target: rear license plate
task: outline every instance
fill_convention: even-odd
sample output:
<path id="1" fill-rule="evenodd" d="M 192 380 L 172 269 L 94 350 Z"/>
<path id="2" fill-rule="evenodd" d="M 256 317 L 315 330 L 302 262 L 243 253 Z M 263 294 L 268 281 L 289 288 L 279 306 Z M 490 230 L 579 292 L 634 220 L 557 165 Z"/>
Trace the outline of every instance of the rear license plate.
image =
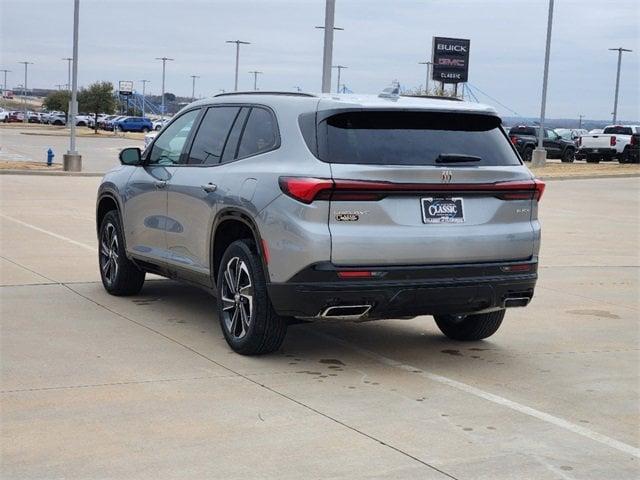
<path id="1" fill-rule="evenodd" d="M 429 224 L 438 223 L 464 223 L 463 199 L 459 197 L 449 198 L 442 198 L 430 197 L 430 198 L 421 198 L 423 223 Z"/>
<path id="2" fill-rule="evenodd" d="M 593 153 L 597 153 L 600 151 L 597 149 L 593 149 Z"/>

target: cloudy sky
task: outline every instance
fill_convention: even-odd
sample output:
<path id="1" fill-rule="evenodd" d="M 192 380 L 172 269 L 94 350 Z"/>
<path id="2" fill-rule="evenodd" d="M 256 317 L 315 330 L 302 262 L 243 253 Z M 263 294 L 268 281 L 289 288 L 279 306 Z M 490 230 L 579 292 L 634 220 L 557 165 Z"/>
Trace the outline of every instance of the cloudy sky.
<path id="1" fill-rule="evenodd" d="M 292 89 L 297 86 L 308 91 L 320 90 L 322 53 L 322 30 L 313 29 L 324 21 L 324 0 L 81 0 L 79 68 L 79 84 L 87 84 L 97 80 L 151 80 L 148 90 L 159 94 L 161 82 L 161 63 L 153 58 L 164 56 L 175 58 L 167 67 L 166 90 L 181 95 L 191 95 L 191 75 L 199 75 L 195 94 L 205 96 L 233 87 L 235 48 L 224 41 L 239 39 L 253 42 L 241 50 L 240 89 L 252 89 L 251 69 L 265 72 L 259 78 L 259 89 Z M 396 78 L 406 89 L 424 84 L 425 68 L 417 63 L 430 57 L 431 38 L 436 35 L 471 39 L 470 84 L 494 99 L 478 94 L 480 101 L 494 105 L 502 115 L 539 115 L 548 0 L 336 0 L 336 25 L 346 29 L 335 34 L 334 63 L 349 66 L 343 73 L 343 82 L 356 93 L 377 93 Z M 612 110 L 617 54 L 606 49 L 621 46 L 635 50 L 623 57 L 619 118 L 640 120 L 640 0 L 556 0 L 554 18 L 547 113 L 551 117 L 573 118 L 581 114 L 593 119 L 608 119 Z M 8 82 L 11 87 L 22 83 L 23 67 L 16 62 L 26 60 L 34 62 L 29 71 L 29 86 L 50 88 L 67 82 L 67 64 L 60 58 L 72 56 L 72 0 L 0 0 L 0 68 L 12 70 Z"/>

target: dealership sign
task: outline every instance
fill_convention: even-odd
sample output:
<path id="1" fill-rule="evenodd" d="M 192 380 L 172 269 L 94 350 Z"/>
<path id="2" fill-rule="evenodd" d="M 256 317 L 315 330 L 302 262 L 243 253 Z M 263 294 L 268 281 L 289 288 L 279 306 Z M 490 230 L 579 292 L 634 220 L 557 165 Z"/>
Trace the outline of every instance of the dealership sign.
<path id="1" fill-rule="evenodd" d="M 132 81 L 119 81 L 119 94 L 122 95 L 132 95 L 133 91 L 134 82 Z"/>
<path id="2" fill-rule="evenodd" d="M 445 83 L 458 83 L 467 82 L 470 45 L 470 40 L 466 39 L 459 39 L 440 37 L 433 37 L 432 70 L 432 76 L 433 80 Z"/>

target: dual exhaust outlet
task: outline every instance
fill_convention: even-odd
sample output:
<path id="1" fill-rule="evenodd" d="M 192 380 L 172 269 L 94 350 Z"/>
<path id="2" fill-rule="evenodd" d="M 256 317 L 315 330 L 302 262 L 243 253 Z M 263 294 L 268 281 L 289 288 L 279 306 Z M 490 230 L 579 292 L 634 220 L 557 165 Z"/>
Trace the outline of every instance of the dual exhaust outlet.
<path id="1" fill-rule="evenodd" d="M 327 308 L 320 312 L 319 318 L 325 319 L 354 320 L 360 319 L 367 315 L 373 306 L 368 304 L 366 305 L 350 305 L 332 306 Z"/>

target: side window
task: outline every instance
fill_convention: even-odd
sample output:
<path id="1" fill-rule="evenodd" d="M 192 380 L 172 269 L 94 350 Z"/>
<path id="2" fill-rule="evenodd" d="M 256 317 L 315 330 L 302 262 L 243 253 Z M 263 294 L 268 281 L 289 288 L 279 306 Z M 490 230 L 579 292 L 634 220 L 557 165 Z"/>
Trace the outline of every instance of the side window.
<path id="1" fill-rule="evenodd" d="M 243 107 L 237 116 L 231 131 L 228 137 L 224 151 L 221 163 L 226 163 L 232 161 L 236 158 L 236 154 L 238 147 L 238 143 L 247 118 L 251 108 L 249 107 Z"/>
<path id="2" fill-rule="evenodd" d="M 161 133 L 153 144 L 148 163 L 152 164 L 167 165 L 178 164 L 180 160 L 180 156 L 184 145 L 199 111 L 198 109 L 187 112 L 178 118 Z"/>
<path id="3" fill-rule="evenodd" d="M 239 107 L 224 107 L 213 107 L 208 109 L 198 129 L 193 142 L 188 160 L 188 164 L 200 164 L 211 165 L 220 163 L 229 132 L 239 111 Z"/>
<path id="4" fill-rule="evenodd" d="M 238 151 L 238 158 L 244 157 L 261 153 L 273 149 L 277 143 L 277 136 L 275 120 L 272 114 L 267 109 L 253 107 L 251 111 L 243 132 Z"/>

